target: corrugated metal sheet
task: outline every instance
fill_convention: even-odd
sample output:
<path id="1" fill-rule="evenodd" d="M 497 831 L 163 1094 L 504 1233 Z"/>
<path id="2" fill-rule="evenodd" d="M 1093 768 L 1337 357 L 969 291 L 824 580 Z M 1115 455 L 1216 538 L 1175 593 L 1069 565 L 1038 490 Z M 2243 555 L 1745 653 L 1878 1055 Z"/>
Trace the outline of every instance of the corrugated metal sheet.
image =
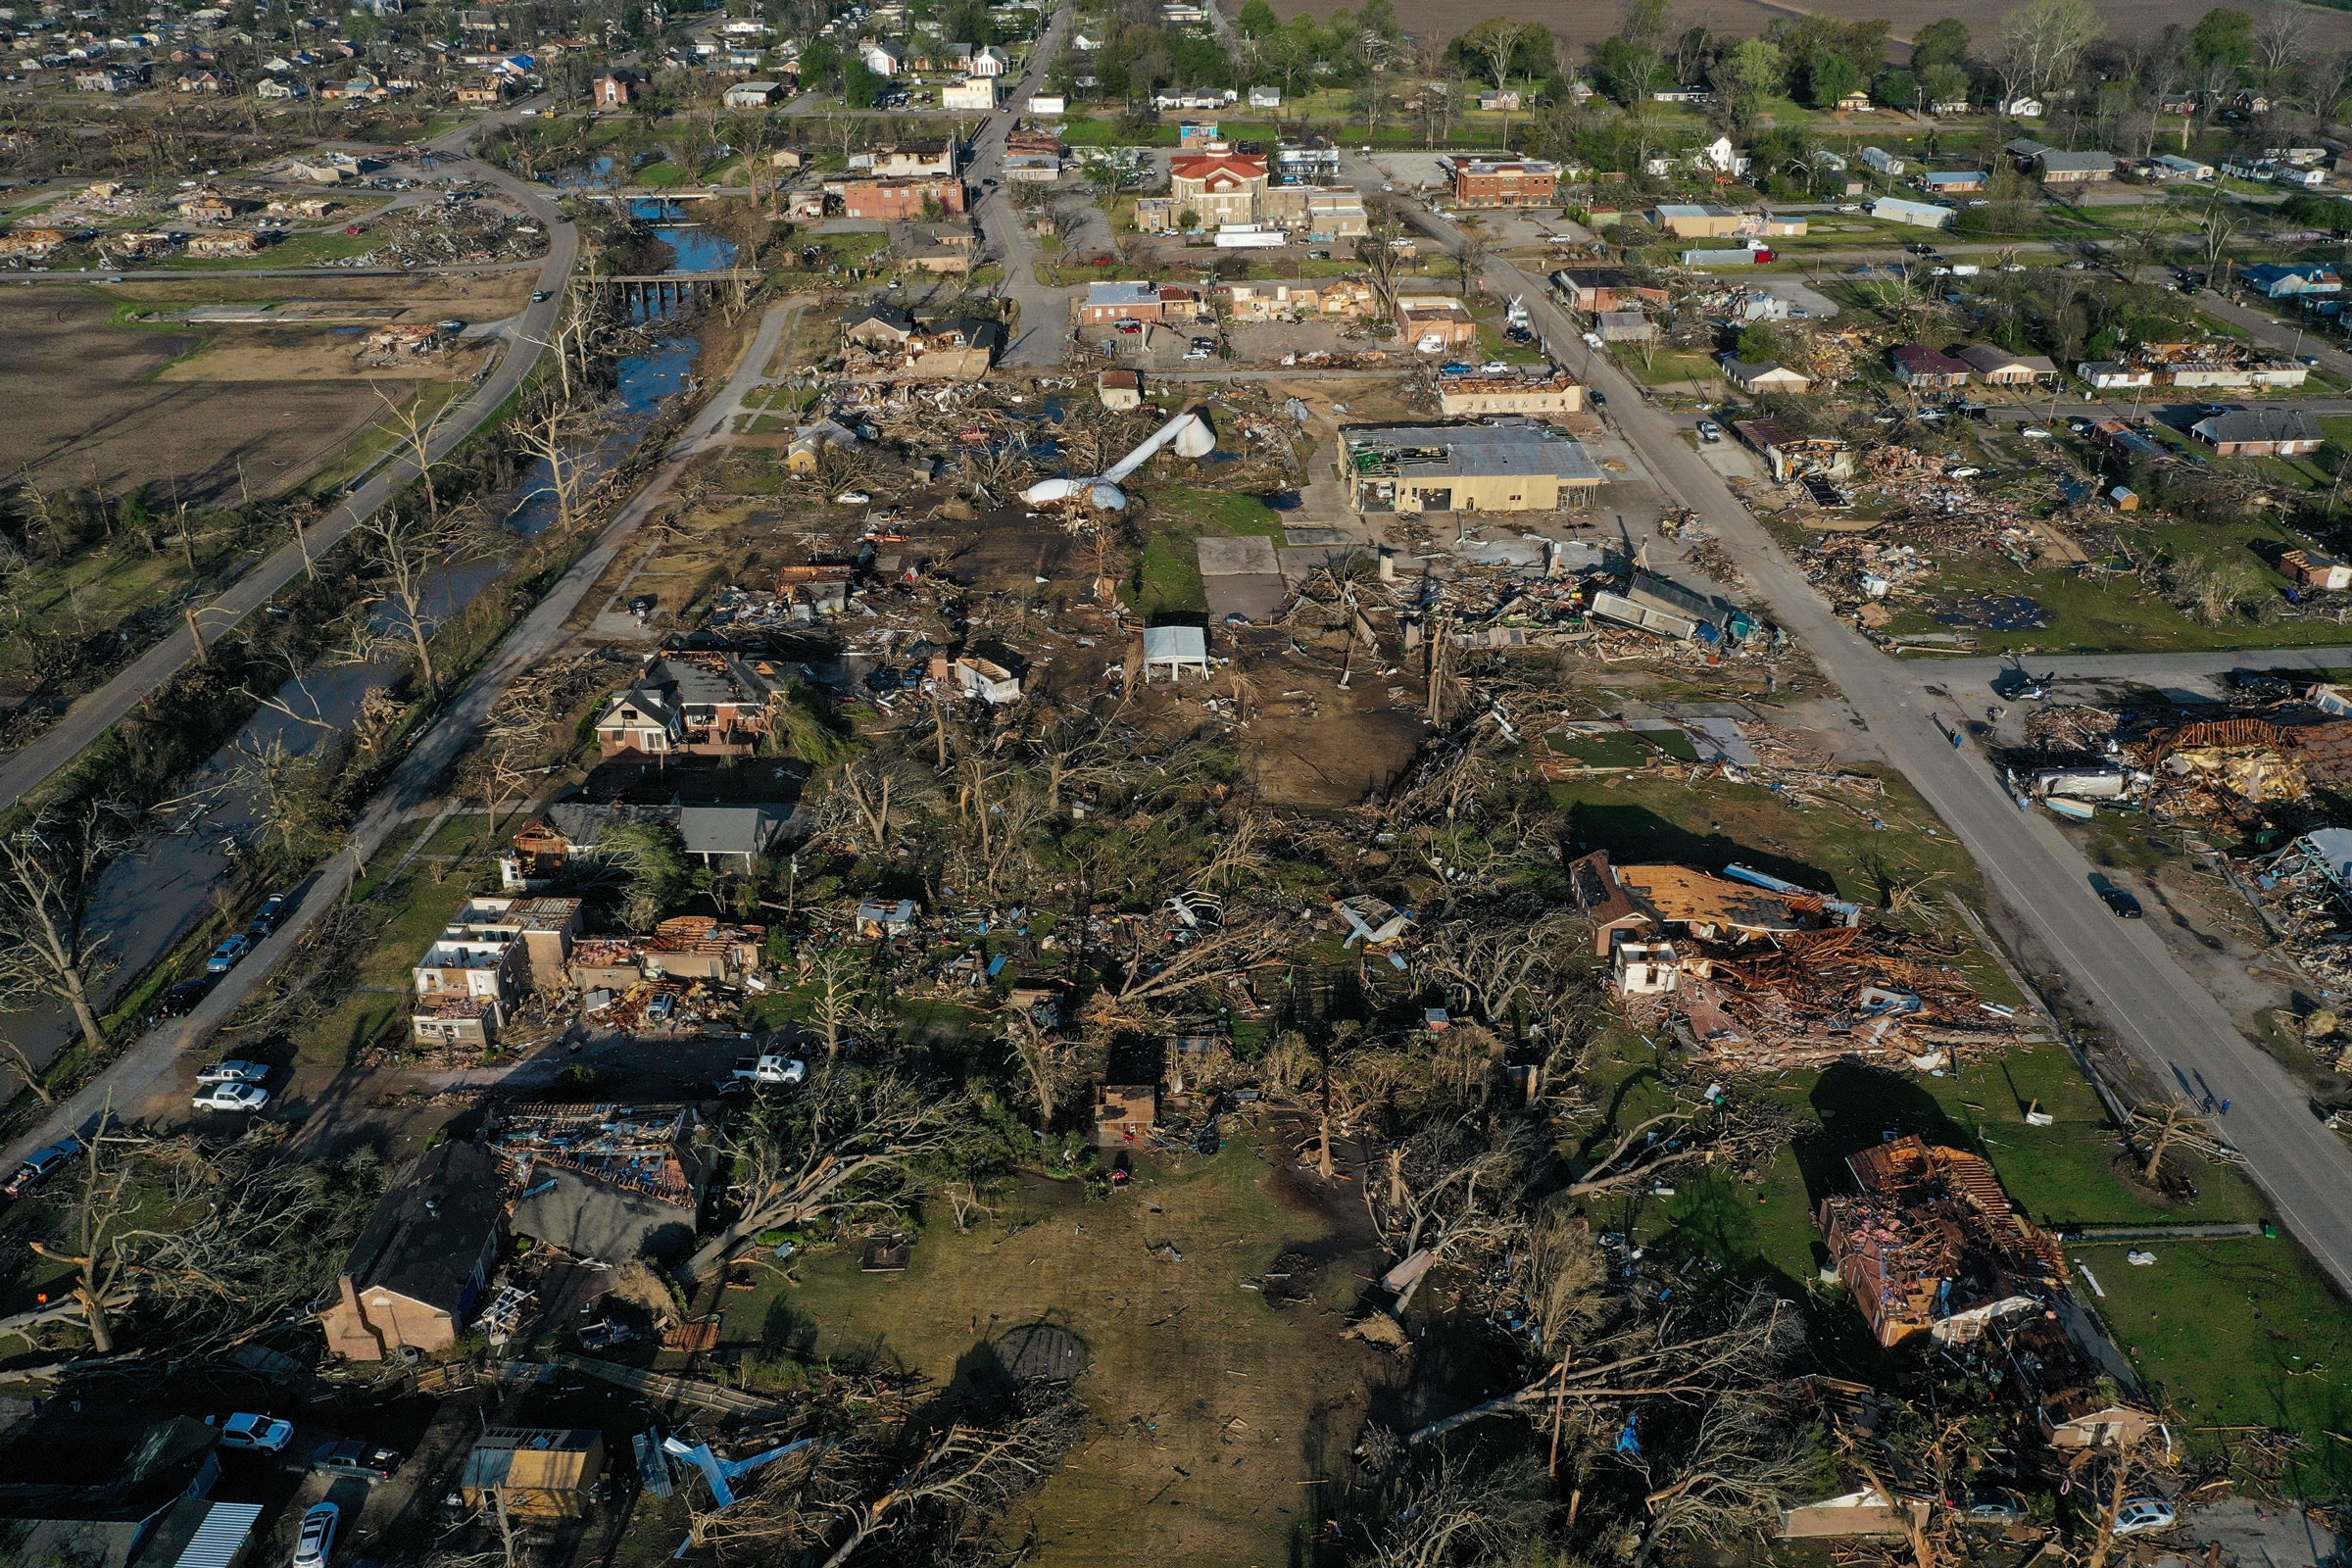
<path id="1" fill-rule="evenodd" d="M 216 1502 L 176 1561 L 173 1568 L 229 1568 L 244 1548 L 263 1510 L 259 1503 Z"/>

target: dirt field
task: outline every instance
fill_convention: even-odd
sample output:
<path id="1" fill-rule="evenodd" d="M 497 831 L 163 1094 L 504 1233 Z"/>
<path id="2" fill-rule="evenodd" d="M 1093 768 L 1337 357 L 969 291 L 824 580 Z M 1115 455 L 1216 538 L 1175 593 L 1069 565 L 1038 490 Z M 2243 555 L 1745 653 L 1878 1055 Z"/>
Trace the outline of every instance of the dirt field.
<path id="1" fill-rule="evenodd" d="M 415 277 L 320 276 L 265 278 L 222 275 L 217 278 L 133 280 L 107 288 L 107 296 L 155 310 L 208 303 L 306 300 L 327 300 L 400 305 L 404 311 L 390 319 L 407 322 L 454 318 L 470 320 L 494 320 L 521 311 L 536 280 L 536 272 L 527 269 L 476 275 L 428 274 Z"/>
<path id="2" fill-rule="evenodd" d="M 381 402 L 366 379 L 179 379 L 162 373 L 199 341 L 194 333 L 108 325 L 113 303 L 90 290 L 43 287 L 0 293 L 0 337 L 12 351 L 0 361 L 0 426 L 10 431 L 8 470 L 49 487 L 98 487 L 117 493 L 150 482 L 173 486 L 181 499 L 200 501 L 237 494 L 241 482 L 257 495 L 273 493 L 298 482 L 383 412 Z"/>
<path id="3" fill-rule="evenodd" d="M 378 365 L 362 364 L 354 355 L 359 336 L 321 326 L 290 329 L 235 326 L 220 329 L 197 352 L 171 365 L 157 379 L 163 382 L 412 381 L 468 379 L 492 351 L 488 345 L 476 342 L 457 351 Z"/>
<path id="4" fill-rule="evenodd" d="M 1991 0 L 1991 5 L 1956 5 L 1950 0 L 1829 0 L 1803 7 L 1765 0 L 1680 0 L 1675 9 L 1677 30 L 1700 23 L 1717 31 L 1755 34 L 1776 18 L 1816 11 L 1853 21 L 1887 18 L 1897 40 L 1905 41 L 1928 24 L 1956 14 L 1969 24 L 1981 49 L 1988 45 L 1999 19 L 2025 0 Z M 1507 15 L 1541 23 L 1581 52 L 1614 30 L 1624 7 L 1574 0 L 1516 0 L 1506 5 L 1488 0 L 1464 6 L 1446 0 L 1397 0 L 1398 19 L 1409 31 L 1444 38 L 1455 36 L 1489 16 Z M 2156 32 L 2169 24 L 2191 24 L 2206 6 L 2185 7 L 2161 0 L 2101 0 L 2096 9 L 2112 33 L 2123 36 Z M 2352 49 L 2352 14 L 2308 6 L 2300 8 L 2309 23 L 2313 50 Z M 1285 17 L 1305 11 L 1324 17 L 1345 0 L 1276 0 L 1276 10 Z"/>

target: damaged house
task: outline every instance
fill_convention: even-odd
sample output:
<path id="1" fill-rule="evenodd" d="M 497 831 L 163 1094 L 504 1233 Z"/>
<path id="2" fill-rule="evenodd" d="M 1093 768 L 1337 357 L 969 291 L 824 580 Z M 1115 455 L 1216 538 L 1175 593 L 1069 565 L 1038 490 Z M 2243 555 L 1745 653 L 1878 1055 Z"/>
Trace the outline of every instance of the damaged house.
<path id="1" fill-rule="evenodd" d="M 350 1360 L 381 1361 L 407 1350 L 430 1354 L 451 1349 L 471 1317 L 491 1275 L 505 1239 L 506 1182 L 495 1154 L 480 1145 L 452 1141 L 428 1150 L 389 1185 L 339 1276 L 336 1298 L 318 1314 L 329 1353 Z"/>
<path id="2" fill-rule="evenodd" d="M 521 1104 L 493 1111 L 483 1136 L 515 1195 L 509 1224 L 514 1234 L 532 1237 L 576 1257 L 616 1264 L 640 1257 L 676 1258 L 690 1250 L 710 1166 L 702 1152 L 696 1110 L 683 1104 Z"/>
<path id="3" fill-rule="evenodd" d="M 788 690 L 791 672 L 780 662 L 726 653 L 675 652 L 649 656 L 631 685 L 611 697 L 593 722 L 603 760 L 628 756 L 650 759 L 683 756 L 741 758 L 755 756 L 768 729 L 768 705 Z"/>
<path id="4" fill-rule="evenodd" d="M 795 836 L 799 816 L 798 808 L 785 802 L 724 806 L 675 806 L 606 804 L 575 800 L 554 802 L 514 835 L 514 853 L 502 861 L 510 887 L 545 882 L 560 875 L 575 860 L 595 860 L 608 834 L 624 822 L 654 822 L 676 830 L 684 853 L 709 869 L 748 871 L 756 860 Z"/>
<path id="5" fill-rule="evenodd" d="M 580 931 L 582 901 L 570 898 L 472 898 L 462 907 L 412 970 L 416 1002 L 412 1017 L 414 1039 L 424 1044 L 489 1046 L 503 1024 L 505 1011 L 529 988 L 560 988 L 573 941 Z"/>
<path id="6" fill-rule="evenodd" d="M 1823 1200 L 1818 1216 L 1835 1267 L 1881 1345 L 1892 1348 L 1926 1335 L 1941 1346 L 1974 1343 L 2001 1319 L 2040 1310 L 2047 1297 L 2065 1290 L 2069 1274 L 2059 1244 L 2012 1205 L 1990 1164 L 1978 1155 L 1907 1135 L 1856 1152 L 1846 1160 L 1859 1192 Z"/>

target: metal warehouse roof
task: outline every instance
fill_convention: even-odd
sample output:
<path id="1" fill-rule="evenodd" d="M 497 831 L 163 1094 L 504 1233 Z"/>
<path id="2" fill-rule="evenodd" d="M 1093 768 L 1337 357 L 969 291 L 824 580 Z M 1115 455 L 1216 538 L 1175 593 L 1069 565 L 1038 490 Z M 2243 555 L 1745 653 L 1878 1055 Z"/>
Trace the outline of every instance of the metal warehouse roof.
<path id="1" fill-rule="evenodd" d="M 261 1504 L 234 1502 L 213 1502 L 204 1520 L 173 1564 L 173 1568 L 227 1568 L 243 1549 L 263 1509 Z"/>
<path id="2" fill-rule="evenodd" d="M 1355 428 L 1345 432 L 1350 453 L 1383 446 L 1399 449 L 1401 463 L 1419 476 L 1550 474 L 1564 483 L 1598 484 L 1606 477 L 1581 443 L 1537 423 L 1460 426 L 1419 425 Z"/>

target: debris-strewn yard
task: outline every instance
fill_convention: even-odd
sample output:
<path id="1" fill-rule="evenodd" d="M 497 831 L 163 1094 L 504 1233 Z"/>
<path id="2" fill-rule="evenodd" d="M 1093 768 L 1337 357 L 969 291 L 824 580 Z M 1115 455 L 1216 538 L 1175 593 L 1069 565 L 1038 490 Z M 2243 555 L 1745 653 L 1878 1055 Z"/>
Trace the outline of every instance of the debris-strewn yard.
<path id="1" fill-rule="evenodd" d="M 1037 1563 L 1231 1566 L 1284 1561 L 1317 1529 L 1317 1486 L 1339 1477 L 1374 1388 L 1390 1375 L 1389 1353 L 1340 1336 L 1378 1250 L 1308 1204 L 1296 1178 L 1276 1165 L 1277 1139 L 1252 1134 L 1208 1158 L 1139 1155 L 1134 1183 L 1105 1197 L 1099 1185 L 1023 1179 L 957 1234 L 943 1203 L 930 1216 L 902 1274 L 862 1274 L 855 1248 L 798 1264 L 799 1285 L 732 1294 L 724 1343 L 902 1365 L 944 1385 L 990 1374 L 993 1342 L 1037 1323 L 1067 1330 L 1082 1346 L 1089 1368 L 1077 1385 L 1090 1416 L 1091 1438 L 1005 1529 L 1014 1537 L 1034 1528 Z M 1288 1305 L 1269 1304 L 1265 1272 L 1295 1253 L 1319 1273 L 1314 1290 Z"/>

